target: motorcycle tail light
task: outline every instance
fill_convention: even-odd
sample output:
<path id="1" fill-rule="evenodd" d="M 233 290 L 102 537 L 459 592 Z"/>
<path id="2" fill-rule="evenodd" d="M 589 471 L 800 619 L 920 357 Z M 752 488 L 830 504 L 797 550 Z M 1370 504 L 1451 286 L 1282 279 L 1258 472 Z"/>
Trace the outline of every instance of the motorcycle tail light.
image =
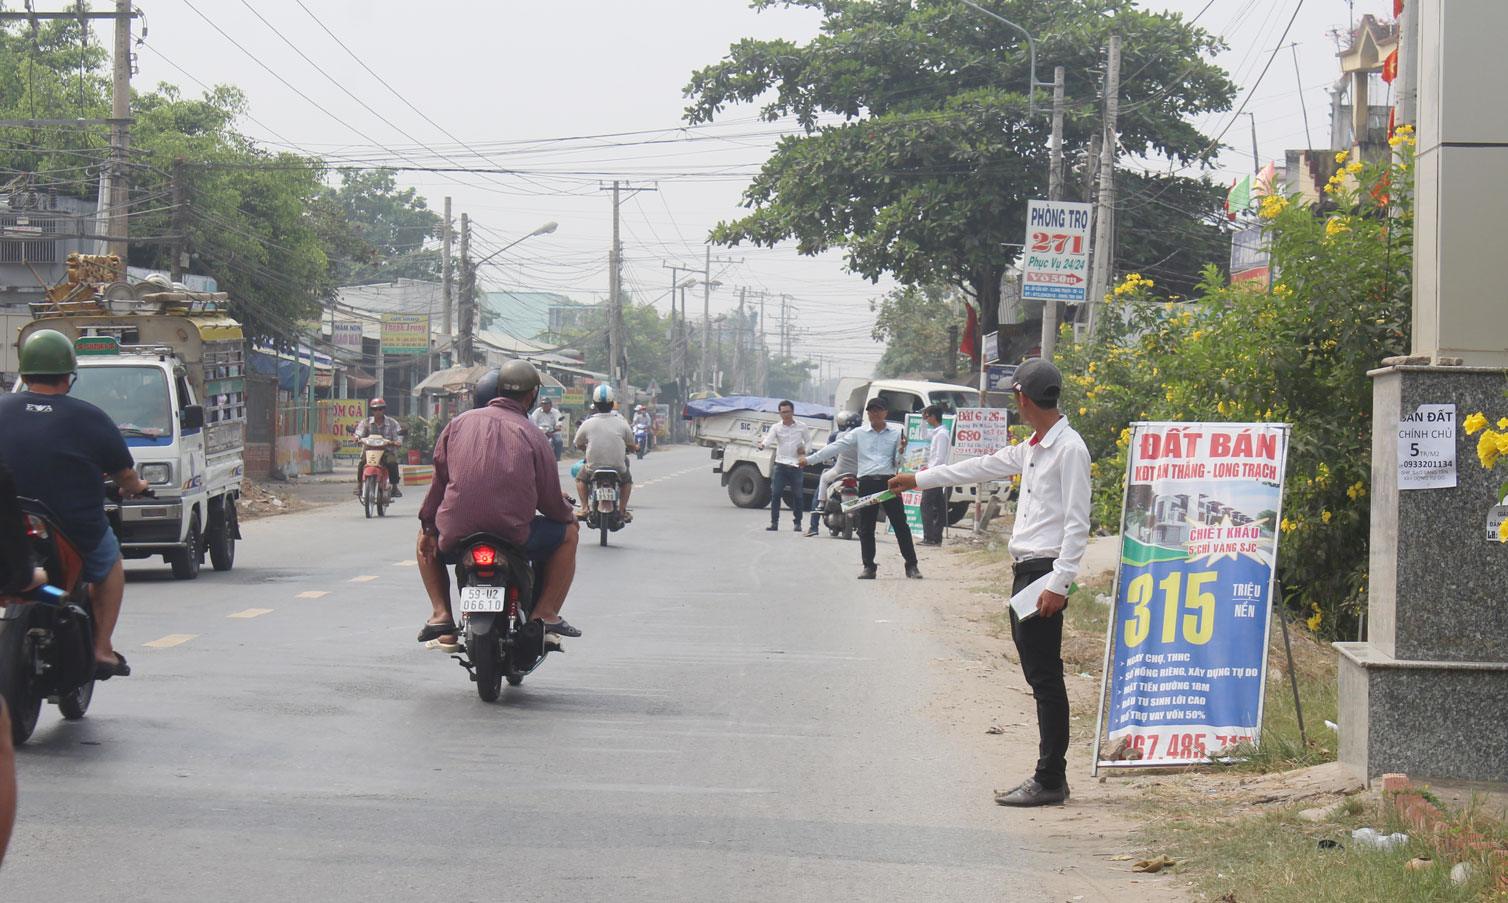
<path id="1" fill-rule="evenodd" d="M 50 537 L 45 521 L 40 516 L 28 514 L 26 515 L 27 527 L 27 534 L 31 537 L 44 540 Z"/>
<path id="2" fill-rule="evenodd" d="M 484 545 L 480 545 L 475 547 L 471 550 L 471 554 L 474 565 L 481 567 L 491 567 L 495 565 L 497 552 L 494 548 Z"/>
<path id="3" fill-rule="evenodd" d="M 843 488 L 847 489 L 850 488 L 856 488 L 858 484 L 856 479 L 844 479 L 841 484 Z"/>

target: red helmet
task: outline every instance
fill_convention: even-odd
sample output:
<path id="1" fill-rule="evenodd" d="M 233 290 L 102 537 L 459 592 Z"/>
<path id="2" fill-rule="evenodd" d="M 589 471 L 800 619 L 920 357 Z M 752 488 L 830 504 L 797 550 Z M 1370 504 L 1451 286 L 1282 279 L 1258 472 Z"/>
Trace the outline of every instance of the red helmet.
<path id="1" fill-rule="evenodd" d="M 376 410 L 381 409 L 385 410 L 387 406 L 385 400 L 379 397 L 373 400 L 370 405 L 370 409 Z"/>

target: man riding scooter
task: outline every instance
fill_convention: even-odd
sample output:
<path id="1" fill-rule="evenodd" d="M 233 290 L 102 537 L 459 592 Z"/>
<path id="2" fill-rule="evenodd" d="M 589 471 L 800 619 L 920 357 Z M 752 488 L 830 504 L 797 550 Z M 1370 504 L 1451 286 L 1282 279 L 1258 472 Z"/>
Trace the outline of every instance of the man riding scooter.
<path id="1" fill-rule="evenodd" d="M 633 485 L 626 454 L 636 451 L 638 447 L 629 424 L 615 411 L 615 393 L 609 385 L 599 385 L 592 390 L 591 397 L 595 412 L 581 423 L 574 438 L 575 447 L 585 451 L 584 465 L 577 477 L 577 485 L 581 507 L 578 517 L 587 518 L 587 502 L 591 498 L 588 486 L 594 472 L 603 468 L 617 471 L 620 478 L 620 498 L 619 505 L 624 523 L 632 522 L 632 515 L 628 508 L 628 501 Z"/>
<path id="2" fill-rule="evenodd" d="M 643 437 L 641 444 L 645 453 L 652 449 L 654 442 L 654 431 L 652 418 L 646 405 L 637 405 L 632 424 L 637 442 L 639 435 Z"/>
<path id="3" fill-rule="evenodd" d="M 361 440 L 371 436 L 380 436 L 390 441 L 390 447 L 383 453 L 382 462 L 388 473 L 391 490 L 390 495 L 395 499 L 402 496 L 400 485 L 400 472 L 395 451 L 399 444 L 400 427 L 397 421 L 386 416 L 386 402 L 381 398 L 375 398 L 370 405 L 371 415 L 360 422 L 354 432 L 355 439 Z M 357 483 L 354 493 L 357 498 L 361 498 L 363 478 L 362 469 L 357 467 Z"/>

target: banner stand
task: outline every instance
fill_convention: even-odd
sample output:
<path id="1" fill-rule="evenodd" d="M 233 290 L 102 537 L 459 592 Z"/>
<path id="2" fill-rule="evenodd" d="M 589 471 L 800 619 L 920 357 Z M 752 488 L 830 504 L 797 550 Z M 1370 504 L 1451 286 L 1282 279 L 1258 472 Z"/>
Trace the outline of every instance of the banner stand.
<path id="1" fill-rule="evenodd" d="M 1096 720 L 1095 739 L 1091 772 L 1091 777 L 1096 777 L 1098 773 L 1111 665 L 1114 637 L 1117 624 L 1114 611 L 1119 597 L 1124 555 L 1124 529 L 1120 539 L 1123 552 L 1117 557 L 1109 613 L 1107 617 L 1107 632 L 1102 670 L 1102 685 Z M 1129 497 L 1129 488 L 1131 483 L 1133 455 L 1128 447 L 1126 458 L 1127 463 L 1123 487 L 1122 513 Z M 1121 517 L 1124 523 L 1124 512 Z"/>
<path id="2" fill-rule="evenodd" d="M 1302 746 L 1307 750 L 1307 739 L 1302 712 L 1296 673 L 1296 669 L 1291 647 L 1288 619 L 1281 603 L 1281 593 L 1276 593 L 1273 600 L 1274 616 L 1279 619 L 1282 629 L 1290 679 L 1294 700 L 1298 725 L 1300 733 Z"/>

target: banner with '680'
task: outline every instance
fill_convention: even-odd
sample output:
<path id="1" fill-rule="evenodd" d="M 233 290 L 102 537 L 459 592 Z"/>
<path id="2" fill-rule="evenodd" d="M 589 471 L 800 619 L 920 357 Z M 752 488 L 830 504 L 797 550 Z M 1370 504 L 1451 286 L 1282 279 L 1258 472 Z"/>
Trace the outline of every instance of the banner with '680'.
<path id="1" fill-rule="evenodd" d="M 1122 551 L 1108 645 L 1110 655 L 1100 702 L 1108 750 L 1096 749 L 1097 767 L 1193 764 L 1260 737 L 1289 425 L 1240 423 L 1133 423 L 1121 531 Z"/>

